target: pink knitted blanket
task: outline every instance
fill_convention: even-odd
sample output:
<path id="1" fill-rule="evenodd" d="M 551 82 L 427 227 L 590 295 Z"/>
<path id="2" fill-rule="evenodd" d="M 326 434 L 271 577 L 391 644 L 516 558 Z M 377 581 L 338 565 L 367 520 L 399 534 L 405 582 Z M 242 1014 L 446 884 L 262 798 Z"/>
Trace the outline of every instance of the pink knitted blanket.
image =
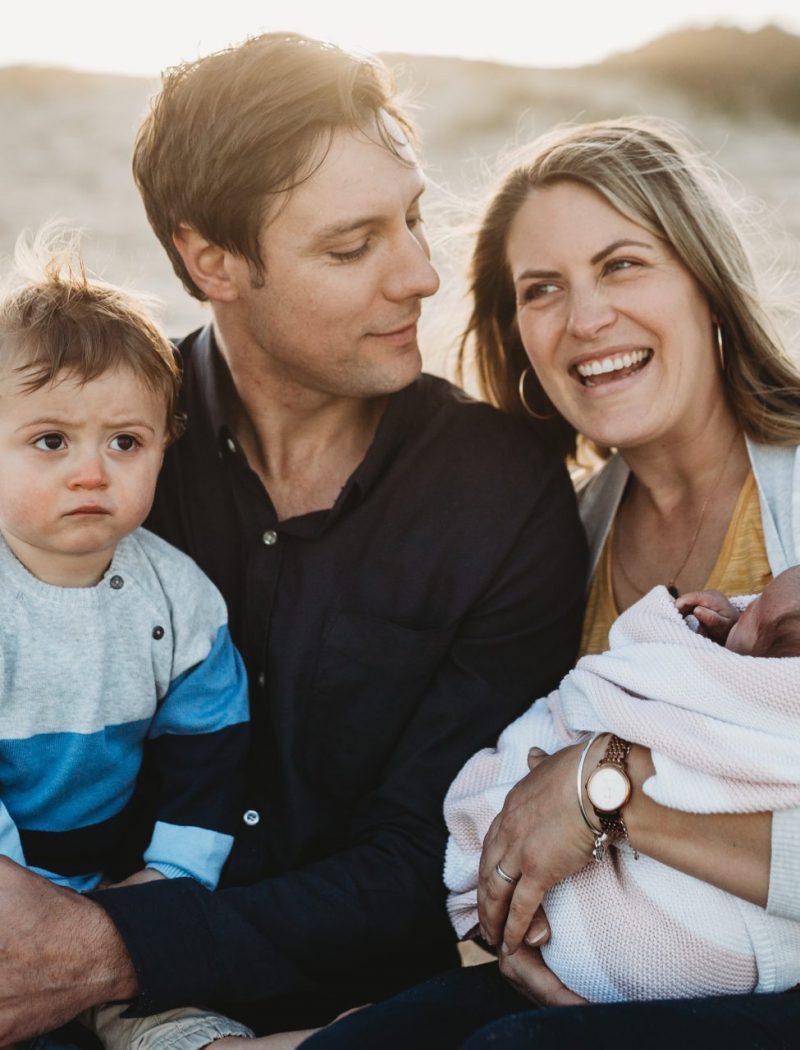
<path id="1" fill-rule="evenodd" d="M 511 787 L 527 772 L 526 753 L 534 744 L 551 752 L 577 740 L 584 731 L 607 730 L 651 748 L 656 771 L 643 790 L 662 805 L 691 812 L 753 812 L 800 806 L 800 658 L 765 659 L 740 656 L 689 630 L 664 587 L 659 586 L 623 614 L 611 629 L 609 653 L 583 658 L 552 695 L 537 702 L 501 734 L 497 747 L 475 754 L 455 780 L 444 803 L 450 836 L 445 867 L 450 917 L 460 937 L 475 931 L 477 869 L 483 837 Z M 569 987 L 594 1001 L 782 990 L 800 981 L 800 924 L 767 915 L 764 910 L 643 856 L 637 862 L 626 847 L 553 887 L 544 900 L 554 936 L 542 952 L 546 961 Z"/>

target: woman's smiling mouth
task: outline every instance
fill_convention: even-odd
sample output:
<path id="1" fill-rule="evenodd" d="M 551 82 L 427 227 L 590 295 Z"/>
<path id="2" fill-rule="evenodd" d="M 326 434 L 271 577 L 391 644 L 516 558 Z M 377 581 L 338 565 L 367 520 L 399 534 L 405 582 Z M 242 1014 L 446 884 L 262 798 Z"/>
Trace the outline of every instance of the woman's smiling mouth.
<path id="1" fill-rule="evenodd" d="M 653 355 L 653 351 L 647 348 L 615 352 L 605 356 L 582 362 L 569 369 L 583 386 L 594 386 L 606 384 L 630 376 L 643 369 L 649 362 Z"/>

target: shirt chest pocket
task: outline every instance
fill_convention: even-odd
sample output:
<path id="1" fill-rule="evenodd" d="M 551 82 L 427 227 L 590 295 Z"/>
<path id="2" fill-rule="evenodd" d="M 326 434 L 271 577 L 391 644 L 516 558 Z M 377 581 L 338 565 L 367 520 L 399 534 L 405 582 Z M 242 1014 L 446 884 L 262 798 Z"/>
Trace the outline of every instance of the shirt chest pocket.
<path id="1" fill-rule="evenodd" d="M 338 611 L 329 614 L 323 633 L 315 679 L 307 711 L 308 725 L 300 734 L 311 746 L 303 747 L 302 761 L 310 778 L 339 798 L 345 798 L 379 781 L 397 743 L 423 699 L 449 649 L 455 628 L 416 630 L 364 614 Z"/>

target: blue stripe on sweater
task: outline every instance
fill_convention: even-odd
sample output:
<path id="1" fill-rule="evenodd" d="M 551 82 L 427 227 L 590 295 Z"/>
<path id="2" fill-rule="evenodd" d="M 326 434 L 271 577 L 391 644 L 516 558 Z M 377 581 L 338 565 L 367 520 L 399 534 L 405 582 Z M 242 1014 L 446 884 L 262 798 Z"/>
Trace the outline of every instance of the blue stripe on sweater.
<path id="1" fill-rule="evenodd" d="M 92 734 L 66 733 L 40 734 L 28 739 L 3 741 L 0 745 L 0 779 L 3 801 L 17 826 L 22 829 L 49 831 L 65 831 L 105 821 L 123 808 L 130 799 L 141 762 L 143 743 L 150 721 L 142 720 L 104 729 Z"/>
<path id="2" fill-rule="evenodd" d="M 227 625 L 222 625 L 218 631 L 213 646 L 205 659 L 176 678 L 171 684 L 152 722 L 148 736 L 153 738 L 166 734 L 190 735 L 194 733 L 210 733 L 248 720 L 247 678 L 243 662 L 231 639 Z"/>

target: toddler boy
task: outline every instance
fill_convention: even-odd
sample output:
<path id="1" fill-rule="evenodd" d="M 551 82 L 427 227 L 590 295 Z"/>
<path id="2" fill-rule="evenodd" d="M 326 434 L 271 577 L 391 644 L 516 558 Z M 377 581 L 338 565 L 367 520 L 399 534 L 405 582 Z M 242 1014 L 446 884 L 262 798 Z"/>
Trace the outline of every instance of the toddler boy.
<path id="1" fill-rule="evenodd" d="M 157 817 L 141 870 L 125 882 L 190 876 L 213 890 L 231 848 L 240 803 L 238 772 L 247 742 L 247 684 L 242 662 L 231 641 L 223 598 L 189 558 L 140 527 L 149 511 L 165 447 L 182 429 L 177 404 L 180 376 L 171 346 L 133 299 L 116 288 L 88 280 L 74 249 L 40 235 L 31 247 L 18 246 L 16 283 L 0 299 L 0 689 L 0 852 L 63 885 L 86 892 L 99 884 L 123 836 L 145 747 L 152 752 L 160 783 Z M 226 1035 L 249 1034 L 248 1028 L 196 1009 L 174 1022 L 193 1033 L 186 1050 Z M 142 1022 L 116 1020 L 123 1007 L 101 1007 L 95 1026 L 123 1046 Z"/>

